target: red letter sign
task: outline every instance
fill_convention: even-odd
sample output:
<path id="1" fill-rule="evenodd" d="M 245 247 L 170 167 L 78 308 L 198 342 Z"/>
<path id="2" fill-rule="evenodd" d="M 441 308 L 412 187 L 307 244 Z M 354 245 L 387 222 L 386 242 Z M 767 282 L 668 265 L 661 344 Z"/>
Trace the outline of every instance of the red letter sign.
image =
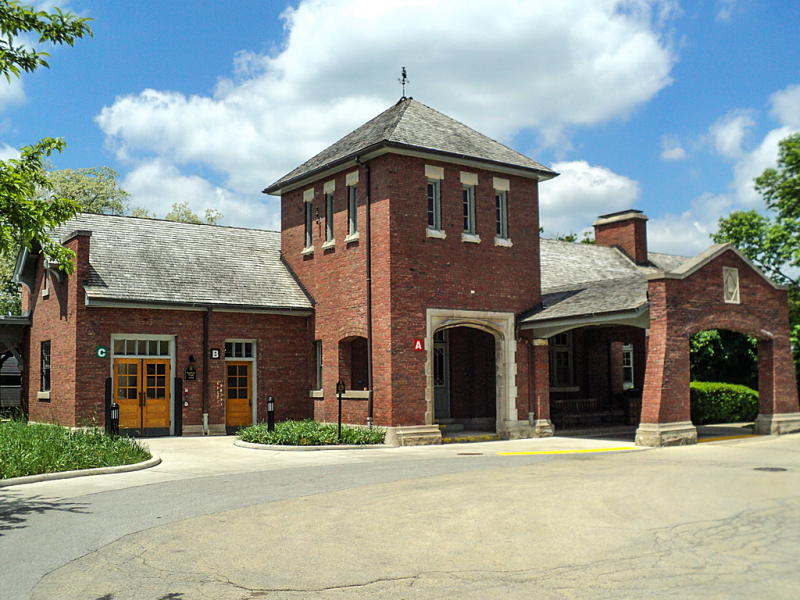
<path id="1" fill-rule="evenodd" d="M 414 339 L 414 351 L 424 351 L 424 340 L 422 339 Z"/>

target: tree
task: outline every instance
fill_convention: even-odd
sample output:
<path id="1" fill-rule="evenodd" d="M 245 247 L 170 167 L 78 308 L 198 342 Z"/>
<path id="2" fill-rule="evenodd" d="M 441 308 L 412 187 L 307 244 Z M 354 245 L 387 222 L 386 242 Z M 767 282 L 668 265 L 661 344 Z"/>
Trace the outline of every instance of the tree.
<path id="1" fill-rule="evenodd" d="M 59 139 L 46 138 L 36 144 L 22 149 L 20 158 L 0 163 L 0 255 L 14 253 L 22 244 L 30 248 L 34 239 L 40 243 L 44 253 L 59 264 L 61 269 L 68 273 L 74 270 L 72 253 L 49 237 L 49 230 L 75 215 L 80 207 L 76 202 L 47 193 L 53 188 L 44 171 L 44 159 L 54 151 L 61 152 L 66 143 Z M 74 40 L 92 34 L 85 19 L 56 9 L 53 14 L 37 11 L 8 0 L 0 0 L 0 72 L 10 81 L 10 75 L 20 76 L 21 71 L 31 72 L 41 66 L 50 67 L 45 59 L 49 54 L 34 49 L 29 50 L 14 41 L 20 33 L 33 32 L 39 33 L 39 42 L 73 45 Z"/>
<path id="2" fill-rule="evenodd" d="M 180 203 L 174 203 L 170 211 L 165 217 L 166 221 L 171 221 L 188 223 L 201 224 L 201 220 L 191 209 L 187 201 Z M 214 225 L 225 216 L 215 209 L 205 209 L 205 215 L 206 223 Z"/>
<path id="3" fill-rule="evenodd" d="M 765 216 L 755 211 L 736 211 L 719 220 L 718 231 L 710 237 L 717 243 L 732 243 L 746 256 L 777 282 L 789 286 L 789 300 L 790 324 L 795 363 L 800 381 L 800 278 L 797 273 L 800 268 L 800 133 L 795 133 L 779 142 L 779 152 L 776 169 L 768 168 L 755 180 L 755 188 L 764 198 L 769 214 Z"/>
<path id="4" fill-rule="evenodd" d="M 129 193 L 117 186 L 118 174 L 112 169 L 103 166 L 98 168 L 83 168 L 76 170 L 68 169 L 48 171 L 48 178 L 52 185 L 52 193 L 57 197 L 66 198 L 80 204 L 82 212 L 97 214 L 104 214 L 121 215 L 129 212 Z"/>

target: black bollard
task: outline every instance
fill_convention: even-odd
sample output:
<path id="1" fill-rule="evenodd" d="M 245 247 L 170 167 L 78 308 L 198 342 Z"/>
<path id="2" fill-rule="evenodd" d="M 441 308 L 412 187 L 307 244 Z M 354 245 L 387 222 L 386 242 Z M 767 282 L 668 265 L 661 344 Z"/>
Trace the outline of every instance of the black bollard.
<path id="1" fill-rule="evenodd" d="M 113 436 L 119 436 L 119 414 L 120 416 L 119 406 L 116 402 L 112 402 L 110 410 L 111 420 L 111 429 L 110 434 Z"/>
<path id="2" fill-rule="evenodd" d="M 267 406 L 268 413 L 267 417 L 268 429 L 270 432 L 274 431 L 275 421 L 274 417 L 275 403 L 274 397 L 269 396 Z"/>

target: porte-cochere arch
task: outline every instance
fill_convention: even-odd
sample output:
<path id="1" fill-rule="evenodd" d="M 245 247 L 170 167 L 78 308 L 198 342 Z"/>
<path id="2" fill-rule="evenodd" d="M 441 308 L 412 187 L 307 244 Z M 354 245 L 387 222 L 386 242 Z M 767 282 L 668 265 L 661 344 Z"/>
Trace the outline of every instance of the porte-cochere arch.
<path id="1" fill-rule="evenodd" d="M 673 272 L 655 274 L 648 279 L 650 330 L 641 422 L 636 437 L 636 444 L 654 446 L 696 443 L 696 430 L 690 419 L 689 383 L 690 379 L 689 338 L 693 333 L 710 329 L 726 329 L 749 335 L 759 340 L 759 412 L 754 431 L 761 434 L 784 433 L 800 430 L 800 410 L 789 336 L 788 297 L 786 289 L 773 283 L 731 245 L 719 245 L 710 248 Z"/>

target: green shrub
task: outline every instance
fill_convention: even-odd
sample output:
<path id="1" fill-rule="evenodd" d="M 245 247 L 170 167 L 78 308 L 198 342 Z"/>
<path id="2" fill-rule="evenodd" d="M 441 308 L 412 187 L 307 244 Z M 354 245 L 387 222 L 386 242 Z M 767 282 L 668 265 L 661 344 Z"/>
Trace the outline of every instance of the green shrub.
<path id="1" fill-rule="evenodd" d="M 386 430 L 375 426 L 371 429 L 347 426 L 343 425 L 341 442 L 338 441 L 338 424 L 324 424 L 311 420 L 302 421 L 287 421 L 276 423 L 274 431 L 268 431 L 268 426 L 264 423 L 240 429 L 238 435 L 239 439 L 248 442 L 261 444 L 309 446 L 342 444 L 355 445 L 380 444 L 384 442 Z"/>
<path id="2" fill-rule="evenodd" d="M 0 422 L 0 479 L 74 470 L 113 466 L 138 463 L 152 458 L 150 452 L 141 442 L 125 437 L 112 437 L 97 429 L 73 431 L 61 426 L 41 424 L 28 424 L 22 421 Z"/>
<path id="3" fill-rule="evenodd" d="M 720 423 L 737 423 L 754 421 L 758 414 L 758 393 L 746 386 L 722 383 L 690 382 L 691 421 L 696 425 Z"/>

